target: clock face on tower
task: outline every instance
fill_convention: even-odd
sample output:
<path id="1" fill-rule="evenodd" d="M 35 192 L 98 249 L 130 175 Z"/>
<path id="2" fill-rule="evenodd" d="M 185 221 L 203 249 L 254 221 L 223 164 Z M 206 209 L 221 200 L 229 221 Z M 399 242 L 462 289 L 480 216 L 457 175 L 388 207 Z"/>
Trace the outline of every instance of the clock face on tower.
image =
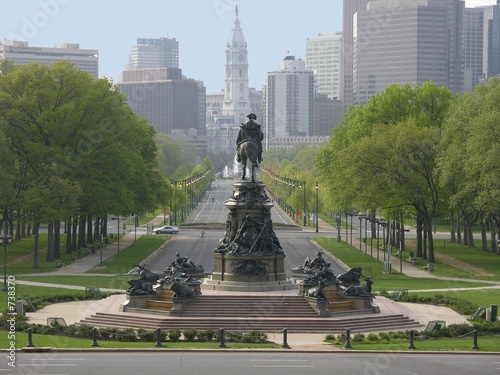
<path id="1" fill-rule="evenodd" d="M 244 56 L 240 54 L 239 56 L 239 60 L 242 61 L 244 60 Z"/>

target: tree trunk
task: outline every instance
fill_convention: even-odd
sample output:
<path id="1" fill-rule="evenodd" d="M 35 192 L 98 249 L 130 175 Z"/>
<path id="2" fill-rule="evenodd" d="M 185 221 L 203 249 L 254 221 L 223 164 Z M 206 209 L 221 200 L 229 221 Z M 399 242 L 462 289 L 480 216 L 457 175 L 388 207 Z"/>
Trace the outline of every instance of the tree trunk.
<path id="1" fill-rule="evenodd" d="M 484 215 L 485 214 L 481 213 L 479 219 L 480 226 L 481 230 L 482 250 L 484 251 L 488 251 L 488 247 L 487 230 L 487 226 L 484 220 Z"/>
<path id="2" fill-rule="evenodd" d="M 459 244 L 463 244 L 461 230 L 461 220 L 460 213 L 457 213 L 456 218 L 456 223 L 457 239 L 457 243 Z"/>
<path id="3" fill-rule="evenodd" d="M 87 234 L 86 243 L 92 243 L 94 242 L 93 237 L 93 221 L 91 215 L 87 216 L 87 228 L 86 232 Z"/>
<path id="4" fill-rule="evenodd" d="M 423 259 L 428 259 L 427 252 L 427 226 L 425 221 L 423 221 L 423 256 L 422 254 Z"/>
<path id="5" fill-rule="evenodd" d="M 451 242 L 456 244 L 457 240 L 455 228 L 456 223 L 455 218 L 455 217 L 451 211 L 450 213 L 450 228 Z"/>
<path id="6" fill-rule="evenodd" d="M 39 242 L 39 223 L 35 222 L 33 225 L 34 243 L 34 263 L 33 268 L 35 269 L 39 269 Z"/>
<path id="7" fill-rule="evenodd" d="M 61 259 L 61 240 L 60 227 L 61 223 L 60 221 L 56 221 L 54 225 L 54 258 L 57 259 Z"/>
<path id="8" fill-rule="evenodd" d="M 72 219 L 68 219 L 65 223 L 66 229 L 66 248 L 65 253 L 67 254 L 71 254 L 72 248 L 71 237 L 72 239 Z"/>
<path id="9" fill-rule="evenodd" d="M 101 218 L 97 216 L 94 222 L 93 236 L 93 240 L 92 242 L 98 241 L 100 237 L 100 224 Z"/>
<path id="10" fill-rule="evenodd" d="M 72 252 L 76 252 L 78 248 L 77 246 L 77 242 L 78 238 L 77 237 L 78 221 L 74 219 L 73 218 L 72 227 L 72 233 L 71 246 L 71 250 Z"/>
<path id="11" fill-rule="evenodd" d="M 426 222 L 426 226 L 428 237 L 429 250 L 428 251 L 428 260 L 431 264 L 435 262 L 434 251 L 433 239 L 432 228 L 432 219 L 427 217 Z"/>
<path id="12" fill-rule="evenodd" d="M 17 241 L 21 240 L 21 212 L 22 212 L 20 208 L 19 207 L 16 211 L 16 229 L 15 240 Z"/>
<path id="13" fill-rule="evenodd" d="M 500 255 L 499 242 L 499 232 L 498 234 L 499 225 L 498 221 L 493 218 L 493 219 L 490 220 L 491 230 L 491 251 L 492 253 Z"/>
<path id="14" fill-rule="evenodd" d="M 417 222 L 416 231 L 416 238 L 417 242 L 416 251 L 416 257 L 423 257 L 423 251 L 422 247 L 423 239 L 423 222 L 420 215 L 418 213 L 416 218 Z"/>
<path id="15" fill-rule="evenodd" d="M 86 230 L 86 218 L 85 216 L 81 216 L 78 222 L 79 223 L 78 228 L 78 249 L 85 248 L 86 246 L 86 240 L 85 236 Z"/>
<path id="16" fill-rule="evenodd" d="M 54 227 L 53 223 L 49 223 L 48 225 L 47 232 L 48 233 L 47 246 L 46 261 L 49 262 L 53 262 L 54 260 L 54 235 L 53 231 Z"/>

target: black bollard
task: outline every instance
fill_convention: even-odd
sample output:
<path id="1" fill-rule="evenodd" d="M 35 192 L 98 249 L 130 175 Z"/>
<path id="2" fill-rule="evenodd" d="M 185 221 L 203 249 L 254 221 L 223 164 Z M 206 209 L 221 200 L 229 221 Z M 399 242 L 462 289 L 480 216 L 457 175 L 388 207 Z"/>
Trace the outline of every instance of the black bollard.
<path id="1" fill-rule="evenodd" d="M 408 349 L 416 349 L 416 347 L 414 345 L 414 330 L 410 330 L 409 342 Z"/>
<path id="2" fill-rule="evenodd" d="M 96 347 L 99 346 L 97 342 L 97 329 L 95 326 L 92 330 L 92 334 L 93 340 L 91 345 L 92 347 Z"/>
<path id="3" fill-rule="evenodd" d="M 352 348 L 352 346 L 350 340 L 350 329 L 346 329 L 346 342 L 344 346 L 344 349 L 348 349 Z"/>
<path id="4" fill-rule="evenodd" d="M 156 330 L 156 341 L 155 345 L 156 347 L 160 347 L 162 346 L 161 339 L 161 329 L 159 326 Z"/>
<path id="5" fill-rule="evenodd" d="M 475 330 L 473 332 L 473 344 L 472 349 L 474 350 L 478 350 L 479 348 L 478 343 L 477 345 L 478 336 L 478 332 L 479 331 Z"/>
<path id="6" fill-rule="evenodd" d="M 27 347 L 34 347 L 34 345 L 32 339 L 32 335 L 33 331 L 32 328 L 28 328 L 28 340 Z"/>
<path id="7" fill-rule="evenodd" d="M 218 347 L 222 348 L 226 347 L 224 340 L 224 328 L 220 328 L 220 341 Z"/>
<path id="8" fill-rule="evenodd" d="M 287 342 L 287 328 L 284 328 L 283 331 L 283 343 L 281 347 L 284 348 L 290 348 L 290 347 Z"/>

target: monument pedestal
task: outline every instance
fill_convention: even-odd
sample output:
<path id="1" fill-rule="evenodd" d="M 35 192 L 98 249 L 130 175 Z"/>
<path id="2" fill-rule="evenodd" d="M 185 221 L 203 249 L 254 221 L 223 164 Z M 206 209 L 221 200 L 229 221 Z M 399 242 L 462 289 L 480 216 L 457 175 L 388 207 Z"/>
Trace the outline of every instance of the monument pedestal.
<path id="1" fill-rule="evenodd" d="M 284 267 L 285 255 L 273 229 L 270 210 L 274 206 L 265 191 L 265 185 L 261 182 L 239 181 L 234 184 L 234 190 L 232 195 L 225 204 L 229 211 L 224 236 L 220 241 L 214 252 L 214 269 L 211 276 L 204 281 L 202 288 L 229 290 L 262 291 L 298 288 L 291 280 L 287 280 Z"/>

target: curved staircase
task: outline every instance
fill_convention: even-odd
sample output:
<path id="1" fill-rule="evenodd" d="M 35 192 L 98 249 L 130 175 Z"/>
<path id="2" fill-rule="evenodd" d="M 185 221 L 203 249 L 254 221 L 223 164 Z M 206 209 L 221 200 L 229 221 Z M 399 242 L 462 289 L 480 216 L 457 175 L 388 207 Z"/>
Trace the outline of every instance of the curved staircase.
<path id="1" fill-rule="evenodd" d="M 402 313 L 389 313 L 379 314 L 369 313 L 335 317 L 320 317 L 303 297 L 291 295 L 202 295 L 195 297 L 180 316 L 169 316 L 165 311 L 148 309 L 135 309 L 129 312 L 105 313 L 96 313 L 84 319 L 79 323 L 99 327 L 123 327 L 170 330 L 177 329 L 181 330 L 191 329 L 202 330 L 223 328 L 227 330 L 243 332 L 255 330 L 265 332 L 279 332 L 286 328 L 292 332 L 342 333 L 348 328 L 355 332 L 371 332 L 387 330 L 401 330 L 421 327 L 420 323 L 406 316 Z"/>

